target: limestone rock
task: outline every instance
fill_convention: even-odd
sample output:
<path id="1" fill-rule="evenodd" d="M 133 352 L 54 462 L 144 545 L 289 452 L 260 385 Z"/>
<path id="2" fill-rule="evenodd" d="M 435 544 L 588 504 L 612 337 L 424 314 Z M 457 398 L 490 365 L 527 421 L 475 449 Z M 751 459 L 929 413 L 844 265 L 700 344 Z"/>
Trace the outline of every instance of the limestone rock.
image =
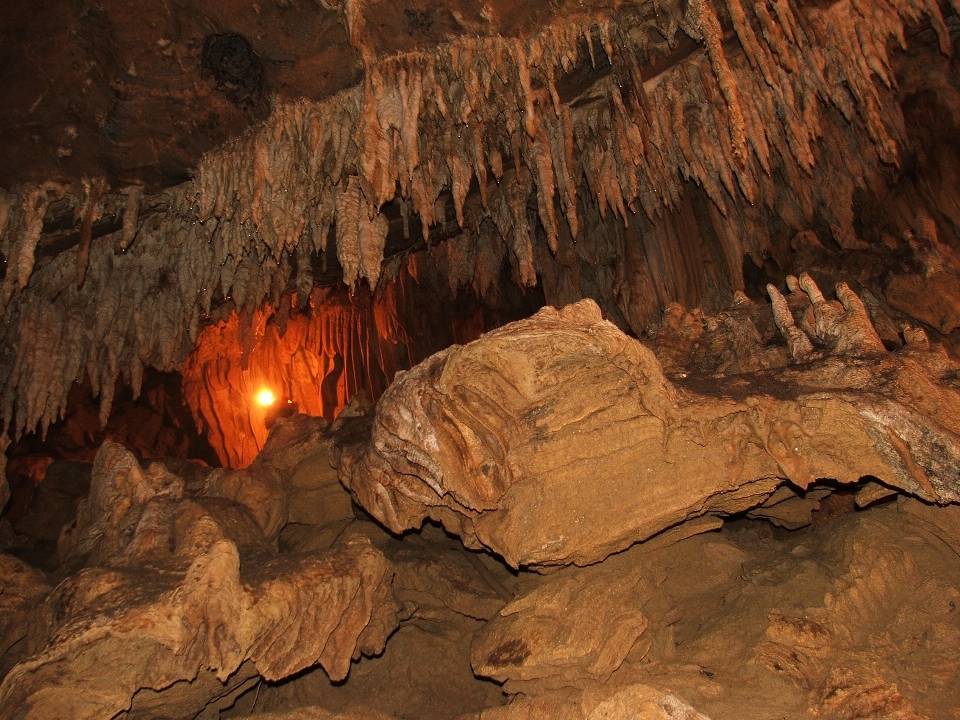
<path id="1" fill-rule="evenodd" d="M 539 720 L 544 717 L 553 720 L 710 720 L 674 694 L 643 684 L 638 683 L 620 687 L 601 687 L 585 692 L 578 698 L 551 697 L 519 698 L 507 706 L 487 710 L 476 715 L 462 716 L 457 720 Z"/>
<path id="2" fill-rule="evenodd" d="M 428 618 L 449 611 L 472 619 L 487 620 L 496 616 L 505 605 L 515 597 L 515 579 L 500 562 L 481 553 L 466 550 L 457 539 L 448 537 L 439 527 L 428 526 L 403 538 L 401 543 L 389 537 L 373 523 L 357 523 L 350 531 L 360 526 L 379 535 L 370 537 L 391 562 L 395 572 L 393 587 L 398 600 L 413 609 L 413 616 Z M 348 531 L 344 536 L 349 537 L 352 533 Z"/>
<path id="3" fill-rule="evenodd" d="M 942 503 L 960 500 L 956 461 L 960 456 L 960 396 L 951 383 L 958 367 L 941 348 L 931 348 L 922 332 L 897 353 L 886 352 L 861 300 L 843 283 L 837 286 L 837 301 L 828 301 L 809 276 L 787 279 L 792 291 L 786 298 L 770 285 L 773 321 L 788 347 L 777 354 L 782 364 L 729 375 L 675 371 L 669 380 L 653 352 L 602 319 L 597 305 L 587 299 L 558 311 L 547 307 L 530 319 L 510 324 L 473 342 L 438 353 L 398 378 L 379 403 L 369 443 L 348 449 L 341 461 L 341 478 L 362 505 L 393 532 L 401 532 L 432 518 L 463 538 L 468 547 L 489 547 L 514 567 L 589 564 L 695 516 L 738 513 L 760 505 L 785 481 L 804 489 L 823 477 L 850 484 L 868 475 L 921 498 Z"/>
<path id="4" fill-rule="evenodd" d="M 896 495 L 896 491 L 874 482 L 869 481 L 858 491 L 855 500 L 856 506 L 859 508 L 867 507 L 874 503 L 888 499 Z"/>
<path id="5" fill-rule="evenodd" d="M 213 671 L 221 684 L 247 680 L 250 675 L 234 675 L 246 659 L 254 662 L 255 672 L 267 679 L 279 679 L 319 663 L 333 679 L 343 680 L 353 658 L 379 652 L 396 624 L 396 607 L 390 596 L 391 571 L 383 555 L 361 540 L 337 548 L 335 552 L 312 556 L 287 555 L 256 563 L 242 573 L 237 546 L 221 539 L 196 559 L 185 572 L 139 568 L 89 568 L 63 581 L 43 605 L 46 633 L 32 641 L 37 653 L 14 668 L 0 686 L 0 717 L 47 718 L 53 717 L 108 718 L 129 707 L 133 695 L 142 688 L 161 690 L 178 681 L 193 681 L 204 667 Z M 193 718 L 209 698 L 203 698 L 199 708 L 162 704 L 163 717 Z"/>
<path id="6" fill-rule="evenodd" d="M 483 618 L 495 617 L 505 602 L 467 558 L 475 554 L 463 549 L 462 544 L 431 525 L 402 539 L 391 537 L 374 523 L 357 519 L 346 528 L 337 544 L 367 539 L 384 554 L 395 572 L 392 584 L 393 593 L 401 607 L 399 628 L 390 638 L 382 654 L 355 665 L 345 683 L 333 683 L 322 670 L 308 671 L 282 683 L 262 687 L 255 707 L 264 711 L 301 706 L 318 706 L 337 713 L 360 706 L 373 707 L 396 718 L 449 719 L 457 713 L 500 705 L 506 700 L 499 684 L 476 678 L 470 664 L 470 648 L 473 637 L 483 625 Z M 502 564 L 491 560 L 483 566 L 495 584 L 512 586 L 512 575 Z M 249 696 L 234 711 L 242 717 L 251 706 Z"/>
<path id="7" fill-rule="evenodd" d="M 250 716 L 256 720 L 392 720 L 391 716 L 375 710 L 360 708 L 354 709 L 341 713 L 332 713 L 317 707 L 304 707 L 291 711 L 287 711 L 264 713 L 260 713 Z"/>
<path id="8" fill-rule="evenodd" d="M 92 564 L 131 564 L 148 558 L 155 559 L 170 554 L 170 538 L 173 528 L 164 522 L 174 504 L 184 496 L 183 481 L 159 464 L 154 464 L 145 472 L 132 454 L 121 445 L 106 440 L 97 454 L 92 472 L 90 495 L 86 501 L 81 501 L 75 526 L 66 527 L 60 537 L 59 550 L 61 562 L 83 558 Z"/>
<path id="9" fill-rule="evenodd" d="M 302 706 L 320 706 L 333 713 L 345 713 L 359 707 L 374 708 L 392 717 L 431 720 L 449 719 L 462 712 L 477 711 L 503 704 L 506 698 L 498 684 L 478 680 L 471 670 L 468 656 L 470 640 L 480 623 L 446 610 L 424 617 L 418 616 L 405 622 L 389 640 L 382 656 L 363 661 L 354 667 L 345 683 L 332 683 L 322 671 L 308 672 L 278 686 L 263 688 L 257 706 L 265 711 Z"/>
<path id="10" fill-rule="evenodd" d="M 799 494 L 787 486 L 781 486 L 778 490 L 759 506 L 749 511 L 748 517 L 768 520 L 774 524 L 790 530 L 794 530 L 808 525 L 812 522 L 811 513 L 820 509 L 820 500 L 830 494 L 830 490 L 825 488 L 813 488 L 805 493 Z"/>
<path id="11" fill-rule="evenodd" d="M 0 594 L 0 656 L 4 655 L 13 646 L 25 637 L 29 626 L 28 617 L 31 612 L 52 589 L 43 574 L 16 558 L 0 553 L 0 576 L 3 590 Z"/>
<path id="12" fill-rule="evenodd" d="M 892 306 L 935 328 L 944 334 L 948 334 L 960 326 L 960 291 L 957 286 L 960 279 L 957 275 L 940 271 L 927 278 L 914 274 L 895 275 L 886 287 L 886 298 Z"/>
<path id="13" fill-rule="evenodd" d="M 111 717 L 124 710 L 143 718 L 193 718 L 203 709 L 227 708 L 257 680 L 279 680 L 317 665 L 336 681 L 344 680 L 354 659 L 379 653 L 397 625 L 399 607 L 392 594 L 393 569 L 386 556 L 365 536 L 356 532 L 322 553 L 277 553 L 263 531 L 285 521 L 286 492 L 279 478 L 300 466 L 311 451 L 330 447 L 325 422 L 303 417 L 281 426 L 262 458 L 242 472 L 216 473 L 186 481 L 169 470 L 176 463 L 152 462 L 145 468 L 122 446 L 106 441 L 93 466 L 89 498 L 82 502 L 75 524 L 68 525 L 60 535 L 61 576 L 71 573 L 47 597 L 32 625 L 24 622 L 21 605 L 10 605 L 11 643 L 27 634 L 26 654 L 0 684 L 0 717 Z M 0 595 L 11 603 L 22 594 L 11 590 Z M 43 596 L 37 590 L 28 598 L 34 603 Z"/>
<path id="14" fill-rule="evenodd" d="M 934 717 L 929 711 L 953 706 L 954 700 L 947 700 L 960 669 L 956 648 L 960 630 L 956 609 L 960 597 L 958 568 L 951 555 L 955 552 L 958 526 L 956 508 L 933 509 L 913 499 L 902 498 L 898 512 L 863 519 L 854 533 L 838 536 L 834 542 L 847 571 L 839 573 L 820 603 L 802 609 L 776 609 L 770 613 L 765 638 L 756 646 L 754 658 L 772 672 L 795 683 L 808 696 L 813 714 L 832 717 L 911 718 Z M 929 529 L 946 540 L 928 542 Z M 900 522 L 890 522 L 899 514 Z"/>
<path id="15" fill-rule="evenodd" d="M 262 450 L 248 467 L 237 470 L 219 469 L 207 476 L 203 494 L 215 497 L 222 497 L 239 503 L 248 509 L 256 520 L 266 538 L 273 540 L 291 519 L 288 480 L 304 458 L 329 443 L 328 424 L 323 418 L 295 415 L 285 418 L 279 418 L 272 428 Z"/>
<path id="16" fill-rule="evenodd" d="M 470 653 L 475 673 L 506 683 L 505 690 L 511 693 L 526 691 L 527 686 L 546 687 L 582 686 L 585 681 L 605 682 L 619 666 L 647 627 L 647 620 L 640 610 L 650 588 L 638 572 L 623 572 L 621 567 L 607 563 L 595 567 L 567 570 L 552 576 L 530 592 L 509 603 L 476 636 Z"/>
<path id="17" fill-rule="evenodd" d="M 261 528 L 248 508 L 227 499 L 187 493 L 183 480 L 169 471 L 163 463 L 151 463 L 145 471 L 131 452 L 107 440 L 97 454 L 93 468 L 89 498 L 80 502 L 75 523 L 65 526 L 59 535 L 58 550 L 61 562 L 69 566 L 82 565 L 135 566 L 140 564 L 173 561 L 188 564 L 218 541 L 226 539 L 237 547 L 261 549 L 267 544 Z"/>
<path id="18" fill-rule="evenodd" d="M 10 498 L 10 490 L 5 471 L 7 462 L 6 451 L 10 441 L 6 433 L 0 434 L 0 512 L 2 512 Z"/>
<path id="19" fill-rule="evenodd" d="M 76 518 L 79 503 L 89 495 L 91 470 L 89 464 L 66 461 L 53 461 L 46 469 L 41 481 L 36 484 L 28 505 L 15 518 L 12 512 L 8 516 L 16 532 L 39 541 L 49 541 L 56 542 L 62 528 Z"/>
<path id="20" fill-rule="evenodd" d="M 288 499 L 279 476 L 274 469 L 265 464 L 257 464 L 238 470 L 221 469 L 213 472 L 207 480 L 205 494 L 215 497 L 222 497 L 240 504 L 249 510 L 266 538 L 273 539 L 280 533 L 288 518 Z"/>
<path id="21" fill-rule="evenodd" d="M 886 287 L 886 298 L 892 306 L 948 335 L 960 325 L 960 256 L 952 247 L 939 241 L 936 223 L 928 216 L 922 213 L 914 220 L 914 230 L 905 232 L 906 239 L 912 253 L 912 268 L 907 272 L 893 274 Z"/>
<path id="22" fill-rule="evenodd" d="M 583 707 L 585 720 L 624 720 L 635 718 L 646 720 L 710 720 L 706 716 L 700 713 L 675 695 L 646 685 L 634 684 L 610 693 L 585 693 L 581 706 Z"/>
<path id="23" fill-rule="evenodd" d="M 351 499 L 340 483 L 335 465 L 337 452 L 333 445 L 332 437 L 327 433 L 324 438 L 310 444 L 310 452 L 301 458 L 285 477 L 285 485 L 290 498 L 287 522 L 315 526 L 324 526 L 353 518 Z M 273 437 L 272 432 L 268 446 Z M 278 425 L 287 421 L 281 420 Z"/>

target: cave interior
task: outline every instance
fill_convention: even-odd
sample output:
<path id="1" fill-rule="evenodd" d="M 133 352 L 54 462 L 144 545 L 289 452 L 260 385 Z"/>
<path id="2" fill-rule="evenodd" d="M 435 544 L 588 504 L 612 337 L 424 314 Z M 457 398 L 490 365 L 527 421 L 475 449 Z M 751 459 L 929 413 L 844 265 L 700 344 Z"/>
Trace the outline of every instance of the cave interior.
<path id="1" fill-rule="evenodd" d="M 258 0 L 41 0 L 8 0 L 0 21 L 0 445 L 0 719 L 630 720 L 815 718 L 960 719 L 960 0 Z"/>

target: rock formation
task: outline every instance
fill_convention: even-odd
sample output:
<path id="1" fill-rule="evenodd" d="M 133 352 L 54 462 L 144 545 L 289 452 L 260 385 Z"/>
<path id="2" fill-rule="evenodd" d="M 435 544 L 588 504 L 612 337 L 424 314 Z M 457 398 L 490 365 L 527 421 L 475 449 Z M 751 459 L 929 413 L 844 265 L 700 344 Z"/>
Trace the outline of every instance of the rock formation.
<path id="1" fill-rule="evenodd" d="M 225 700 L 227 706 L 257 676 L 275 680 L 319 663 L 335 681 L 347 676 L 352 658 L 379 653 L 396 624 L 397 607 L 390 590 L 392 574 L 385 557 L 363 538 L 353 538 L 324 553 L 275 555 L 268 550 L 287 517 L 276 518 L 260 485 L 247 469 L 242 484 L 227 482 L 220 471 L 209 476 L 203 488 L 193 490 L 158 462 L 144 470 L 123 447 L 106 442 L 96 459 L 90 495 L 74 525 L 65 528 L 60 540 L 61 566 L 75 571 L 49 594 L 36 612 L 36 632 L 29 635 L 30 657 L 9 671 L 0 690 L 0 716 L 102 718 L 126 711 L 140 717 L 193 717 L 212 701 Z M 288 432 L 281 453 L 259 457 L 260 477 L 296 466 L 297 438 Z M 24 610 L 13 604 L 6 638 L 27 625 L 14 614 Z M 315 452 L 318 439 L 316 430 L 305 434 Z M 29 600 L 26 589 L 14 597 Z"/>
<path id="2" fill-rule="evenodd" d="M 682 5 L 611 3 L 576 9 L 563 2 L 522 35 L 500 33 L 501 2 L 483 3 L 479 15 L 488 18 L 468 31 L 426 48 L 397 48 L 372 28 L 382 3 L 349 2 L 338 5 L 363 64 L 363 82 L 319 101 L 278 102 L 269 119 L 200 160 L 192 180 L 156 193 L 105 191 L 96 176 L 28 185 L 0 201 L 0 248 L 10 268 L 3 281 L 5 354 L 0 358 L 3 425 L 15 436 L 57 422 L 73 380 L 88 376 L 106 421 L 118 377 L 139 393 L 144 369 L 180 370 L 202 327 L 231 309 L 246 315 L 293 292 L 304 308 L 320 269 L 333 262 L 351 289 L 358 277 L 374 288 L 393 278 L 382 258 L 412 245 L 411 235 L 457 237 L 435 257 L 450 285 L 488 297 L 507 271 L 520 288 L 542 283 L 547 302 L 558 305 L 592 295 L 620 325 L 638 333 L 650 328 L 671 301 L 720 309 L 744 286 L 743 258 L 789 264 L 791 238 L 814 225 L 824 229 L 838 248 L 855 249 L 901 231 L 921 209 L 942 229 L 960 225 L 951 158 L 929 158 L 923 140 L 924 117 L 904 109 L 957 106 L 949 54 L 954 39 L 939 4 L 902 2 L 750 5 L 704 1 Z M 915 46 L 932 41 L 923 60 L 890 55 L 892 41 L 906 48 L 908 28 Z M 923 183 L 896 169 L 904 156 L 925 164 Z M 80 221 L 76 248 L 55 252 L 73 237 L 44 229 L 69 226 Z M 860 238 L 863 211 L 879 216 L 866 238 Z M 910 81 L 901 97 L 895 90 L 898 75 Z M 116 219 L 93 232 L 96 217 Z M 954 122 L 949 111 L 938 114 L 945 127 Z"/>
<path id="3" fill-rule="evenodd" d="M 4 151 L 0 153 L 0 718 L 450 720 L 792 718 L 955 719 L 960 705 L 960 363 L 960 2 L 923 0 L 723 1 L 318 0 L 196 1 L 143 9 L 126 1 L 13 3 L 0 17 Z M 260 389 L 277 396 L 269 410 L 253 403 Z M 189 427 L 208 437 L 203 464 Z"/>
<path id="4" fill-rule="evenodd" d="M 956 363 L 921 331 L 906 326 L 901 349 L 886 350 L 863 301 L 843 283 L 829 302 L 808 274 L 788 278 L 786 295 L 771 286 L 769 306 L 741 298 L 719 315 L 672 307 L 649 347 L 621 333 L 588 301 L 538 314 L 432 356 L 398 378 L 372 411 L 354 405 L 334 423 L 301 415 L 277 419 L 261 453 L 247 468 L 175 473 L 175 462 L 140 463 L 119 445 L 105 442 L 94 464 L 90 494 L 60 537 L 57 587 L 9 557 L 3 560 L 19 582 L 2 596 L 8 607 L 0 717 L 231 717 L 252 715 L 333 718 L 624 718 L 790 717 L 941 718 L 958 706 L 960 538 L 953 471 Z M 354 510 L 338 473 L 364 508 L 397 533 L 432 516 L 471 545 L 488 547 L 520 571 L 468 549 L 433 525 L 398 539 Z"/>
<path id="5" fill-rule="evenodd" d="M 940 348 L 931 348 L 923 331 L 906 329 L 906 347 L 892 354 L 885 349 L 861 300 L 844 284 L 837 285 L 837 301 L 828 302 L 808 275 L 787 280 L 794 289 L 788 300 L 770 285 L 773 319 L 787 346 L 767 348 L 736 338 L 740 353 L 763 360 L 759 369 L 731 374 L 681 372 L 670 381 L 653 352 L 603 320 L 596 305 L 587 300 L 559 311 L 547 308 L 528 320 L 505 326 L 464 347 L 452 347 L 397 378 L 379 403 L 370 444 L 344 461 L 344 480 L 362 504 L 392 531 L 401 532 L 432 518 L 463 537 L 468 546 L 490 548 L 514 567 L 591 563 L 675 525 L 704 514 L 731 515 L 759 506 L 786 480 L 804 491 L 823 477 L 850 484 L 869 476 L 933 503 L 955 502 L 960 490 L 953 466 L 960 450 L 960 396 L 950 383 L 959 366 Z"/>

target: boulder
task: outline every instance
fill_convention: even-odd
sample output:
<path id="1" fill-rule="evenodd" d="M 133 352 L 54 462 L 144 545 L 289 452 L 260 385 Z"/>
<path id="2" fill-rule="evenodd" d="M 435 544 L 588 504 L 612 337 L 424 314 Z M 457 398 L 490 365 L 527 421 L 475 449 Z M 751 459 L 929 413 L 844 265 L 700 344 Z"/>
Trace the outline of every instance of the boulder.
<path id="1" fill-rule="evenodd" d="M 908 329 L 903 350 L 886 351 L 861 300 L 841 282 L 835 301 L 827 301 L 809 276 L 787 279 L 792 292 L 786 298 L 770 285 L 772 317 L 782 346 L 757 367 L 726 374 L 674 369 L 669 379 L 653 351 L 603 319 L 596 304 L 588 299 L 559 310 L 545 308 L 531 318 L 508 325 L 468 344 L 449 348 L 399 376 L 378 404 L 369 441 L 348 448 L 340 462 L 341 479 L 362 506 L 394 533 L 420 526 L 428 518 L 438 521 L 471 547 L 491 549 L 515 568 L 592 563 L 687 520 L 707 514 L 727 516 L 762 505 L 784 482 L 803 490 L 822 478 L 850 484 L 868 476 L 931 502 L 960 501 L 960 396 L 952 381 L 960 367 L 920 331 Z M 739 354 L 724 349 L 720 357 L 745 357 L 761 338 L 733 322 L 732 344 L 746 344 Z"/>

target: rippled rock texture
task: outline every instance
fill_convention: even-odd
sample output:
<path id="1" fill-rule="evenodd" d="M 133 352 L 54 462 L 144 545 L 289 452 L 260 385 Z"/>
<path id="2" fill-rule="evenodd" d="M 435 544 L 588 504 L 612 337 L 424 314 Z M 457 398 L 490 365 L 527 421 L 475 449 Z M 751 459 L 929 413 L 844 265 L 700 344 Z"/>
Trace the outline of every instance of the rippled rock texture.
<path id="1" fill-rule="evenodd" d="M 445 350 L 400 377 L 379 402 L 370 443 L 348 454 L 342 469 L 344 480 L 361 503 L 395 533 L 419 526 L 427 517 L 438 521 L 472 547 L 489 548 L 514 567 L 589 564 L 696 516 L 737 514 L 762 504 L 785 482 L 804 490 L 823 477 L 850 484 L 870 476 L 932 503 L 958 500 L 956 461 L 960 454 L 960 396 L 953 386 L 959 366 L 940 348 L 932 348 L 922 330 L 906 329 L 907 346 L 896 352 L 886 351 L 861 300 L 844 283 L 837 286 L 837 300 L 828 302 L 808 275 L 788 280 L 793 290 L 786 299 L 771 285 L 773 322 L 786 344 L 765 344 L 748 315 L 765 312 L 742 297 L 727 319 L 728 352 L 754 361 L 750 372 L 698 373 L 679 370 L 671 381 L 654 352 L 604 320 L 593 301 L 583 301 L 558 311 L 547 307 L 532 318 L 503 327 L 470 344 Z"/>

